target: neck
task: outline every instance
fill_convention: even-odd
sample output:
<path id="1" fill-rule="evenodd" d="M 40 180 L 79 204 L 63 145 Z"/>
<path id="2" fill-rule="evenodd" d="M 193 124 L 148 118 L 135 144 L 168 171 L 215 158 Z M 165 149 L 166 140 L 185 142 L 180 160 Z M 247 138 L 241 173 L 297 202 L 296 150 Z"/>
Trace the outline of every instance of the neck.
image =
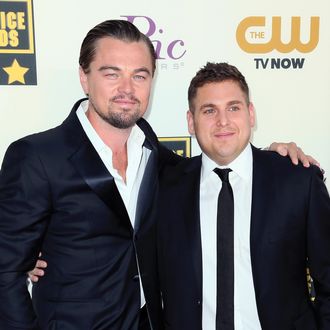
<path id="1" fill-rule="evenodd" d="M 120 129 L 113 126 L 102 119 L 96 114 L 92 111 L 87 111 L 86 115 L 94 129 L 102 140 L 112 151 L 112 162 L 113 166 L 118 172 L 126 183 L 126 172 L 128 164 L 127 149 L 127 141 L 131 132 L 132 127 L 125 129 Z"/>

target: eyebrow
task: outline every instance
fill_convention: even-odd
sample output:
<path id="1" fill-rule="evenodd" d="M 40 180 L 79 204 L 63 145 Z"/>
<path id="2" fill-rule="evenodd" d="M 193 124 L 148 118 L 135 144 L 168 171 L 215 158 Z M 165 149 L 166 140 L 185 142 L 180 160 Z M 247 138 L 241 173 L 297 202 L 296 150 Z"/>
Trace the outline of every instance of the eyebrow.
<path id="1" fill-rule="evenodd" d="M 217 108 L 217 105 L 213 103 L 206 103 L 202 105 L 201 105 L 199 109 L 202 110 L 206 108 L 211 108 L 209 107 L 216 108 Z M 226 107 L 238 104 L 243 104 L 243 102 L 239 100 L 231 100 L 233 101 L 229 101 L 226 105 Z"/>
<path id="2" fill-rule="evenodd" d="M 112 70 L 118 72 L 122 70 L 118 67 L 114 66 L 102 66 L 97 70 L 99 71 Z M 132 71 L 135 73 L 137 73 L 144 72 L 148 74 L 148 75 L 152 75 L 151 74 L 150 70 L 145 67 L 140 67 L 142 68 L 138 68 Z"/>
<path id="3" fill-rule="evenodd" d="M 235 100 L 228 102 L 227 105 L 228 106 L 239 104 L 243 104 L 243 102 L 239 100 Z"/>
<path id="4" fill-rule="evenodd" d="M 216 107 L 216 105 L 212 103 L 207 103 L 205 104 L 204 104 L 200 106 L 200 110 L 204 109 L 205 108 Z"/>
<path id="5" fill-rule="evenodd" d="M 226 105 L 242 104 L 243 104 L 243 101 L 237 100 L 231 100 L 233 101 L 229 101 Z M 215 107 L 217 106 L 213 103 L 206 103 L 200 106 L 202 107 L 199 108 L 211 107 Z"/>

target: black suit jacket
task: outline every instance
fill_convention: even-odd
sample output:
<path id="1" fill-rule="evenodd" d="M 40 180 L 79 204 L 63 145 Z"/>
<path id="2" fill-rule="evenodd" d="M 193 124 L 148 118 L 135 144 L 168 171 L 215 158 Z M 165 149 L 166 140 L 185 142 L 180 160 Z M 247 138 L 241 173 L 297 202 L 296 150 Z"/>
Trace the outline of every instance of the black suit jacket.
<path id="1" fill-rule="evenodd" d="M 271 152 L 260 151 L 253 147 L 253 176 L 250 243 L 252 269 L 258 313 L 262 329 L 267 330 L 299 330 L 330 329 L 330 200 L 319 169 L 313 166 L 308 169 L 292 165 L 290 160 Z M 202 326 L 202 263 L 199 208 L 199 188 L 201 164 L 201 156 L 185 161 L 174 167 L 167 168 L 160 182 L 158 230 L 159 241 L 158 246 L 160 276 L 164 307 L 165 324 L 167 329 L 180 329 L 200 330 Z M 315 284 L 316 296 L 315 305 L 311 303 L 307 289 L 306 276 L 307 257 Z"/>
<path id="2" fill-rule="evenodd" d="M 161 329 L 160 312 L 161 308 L 155 263 L 156 252 L 149 247 L 155 245 L 154 210 L 153 200 L 157 195 L 158 173 L 164 162 L 172 160 L 172 153 L 159 146 L 156 136 L 146 121 L 142 119 L 137 123 L 146 135 L 145 145 L 152 150 L 139 193 L 135 224 L 133 229 L 126 209 L 111 174 L 107 170 L 82 128 L 75 112 L 81 101 L 77 101 L 68 118 L 59 126 L 45 132 L 26 137 L 13 143 L 6 152 L 0 176 L 0 329 L 45 329 L 83 330 L 136 329 L 140 300 L 140 291 L 136 258 L 138 259 L 150 319 L 154 329 Z M 48 264 L 46 275 L 33 286 L 33 306 L 26 287 L 26 272 L 34 267 L 39 251 Z"/>

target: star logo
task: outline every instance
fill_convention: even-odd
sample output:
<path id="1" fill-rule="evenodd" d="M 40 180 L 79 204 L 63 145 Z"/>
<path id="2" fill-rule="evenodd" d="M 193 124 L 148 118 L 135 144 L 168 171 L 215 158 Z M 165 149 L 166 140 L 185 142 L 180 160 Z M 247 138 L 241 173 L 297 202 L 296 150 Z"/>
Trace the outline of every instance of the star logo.
<path id="1" fill-rule="evenodd" d="M 3 67 L 3 69 L 8 75 L 8 84 L 12 84 L 14 82 L 19 82 L 23 84 L 25 84 L 25 80 L 24 76 L 29 69 L 30 68 L 22 67 L 16 59 L 14 59 L 11 66 L 7 67 Z"/>

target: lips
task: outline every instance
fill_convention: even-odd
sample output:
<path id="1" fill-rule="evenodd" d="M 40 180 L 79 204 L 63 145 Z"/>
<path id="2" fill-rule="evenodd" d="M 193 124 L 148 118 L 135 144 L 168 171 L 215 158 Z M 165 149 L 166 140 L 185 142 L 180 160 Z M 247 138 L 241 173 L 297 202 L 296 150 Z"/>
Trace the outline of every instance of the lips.
<path id="1" fill-rule="evenodd" d="M 220 138 L 224 138 L 231 137 L 236 133 L 234 132 L 220 132 L 213 134 L 216 136 L 214 137 Z"/>
<path id="2" fill-rule="evenodd" d="M 117 104 L 124 105 L 128 104 L 132 105 L 136 104 L 136 101 L 124 99 L 118 99 L 120 100 L 116 100 L 113 102 Z"/>
<path id="3" fill-rule="evenodd" d="M 140 102 L 139 101 L 137 98 L 136 98 L 132 96 L 130 97 L 128 97 L 124 95 L 119 95 L 112 98 L 112 102 L 123 105 L 128 104 L 133 105 Z"/>

